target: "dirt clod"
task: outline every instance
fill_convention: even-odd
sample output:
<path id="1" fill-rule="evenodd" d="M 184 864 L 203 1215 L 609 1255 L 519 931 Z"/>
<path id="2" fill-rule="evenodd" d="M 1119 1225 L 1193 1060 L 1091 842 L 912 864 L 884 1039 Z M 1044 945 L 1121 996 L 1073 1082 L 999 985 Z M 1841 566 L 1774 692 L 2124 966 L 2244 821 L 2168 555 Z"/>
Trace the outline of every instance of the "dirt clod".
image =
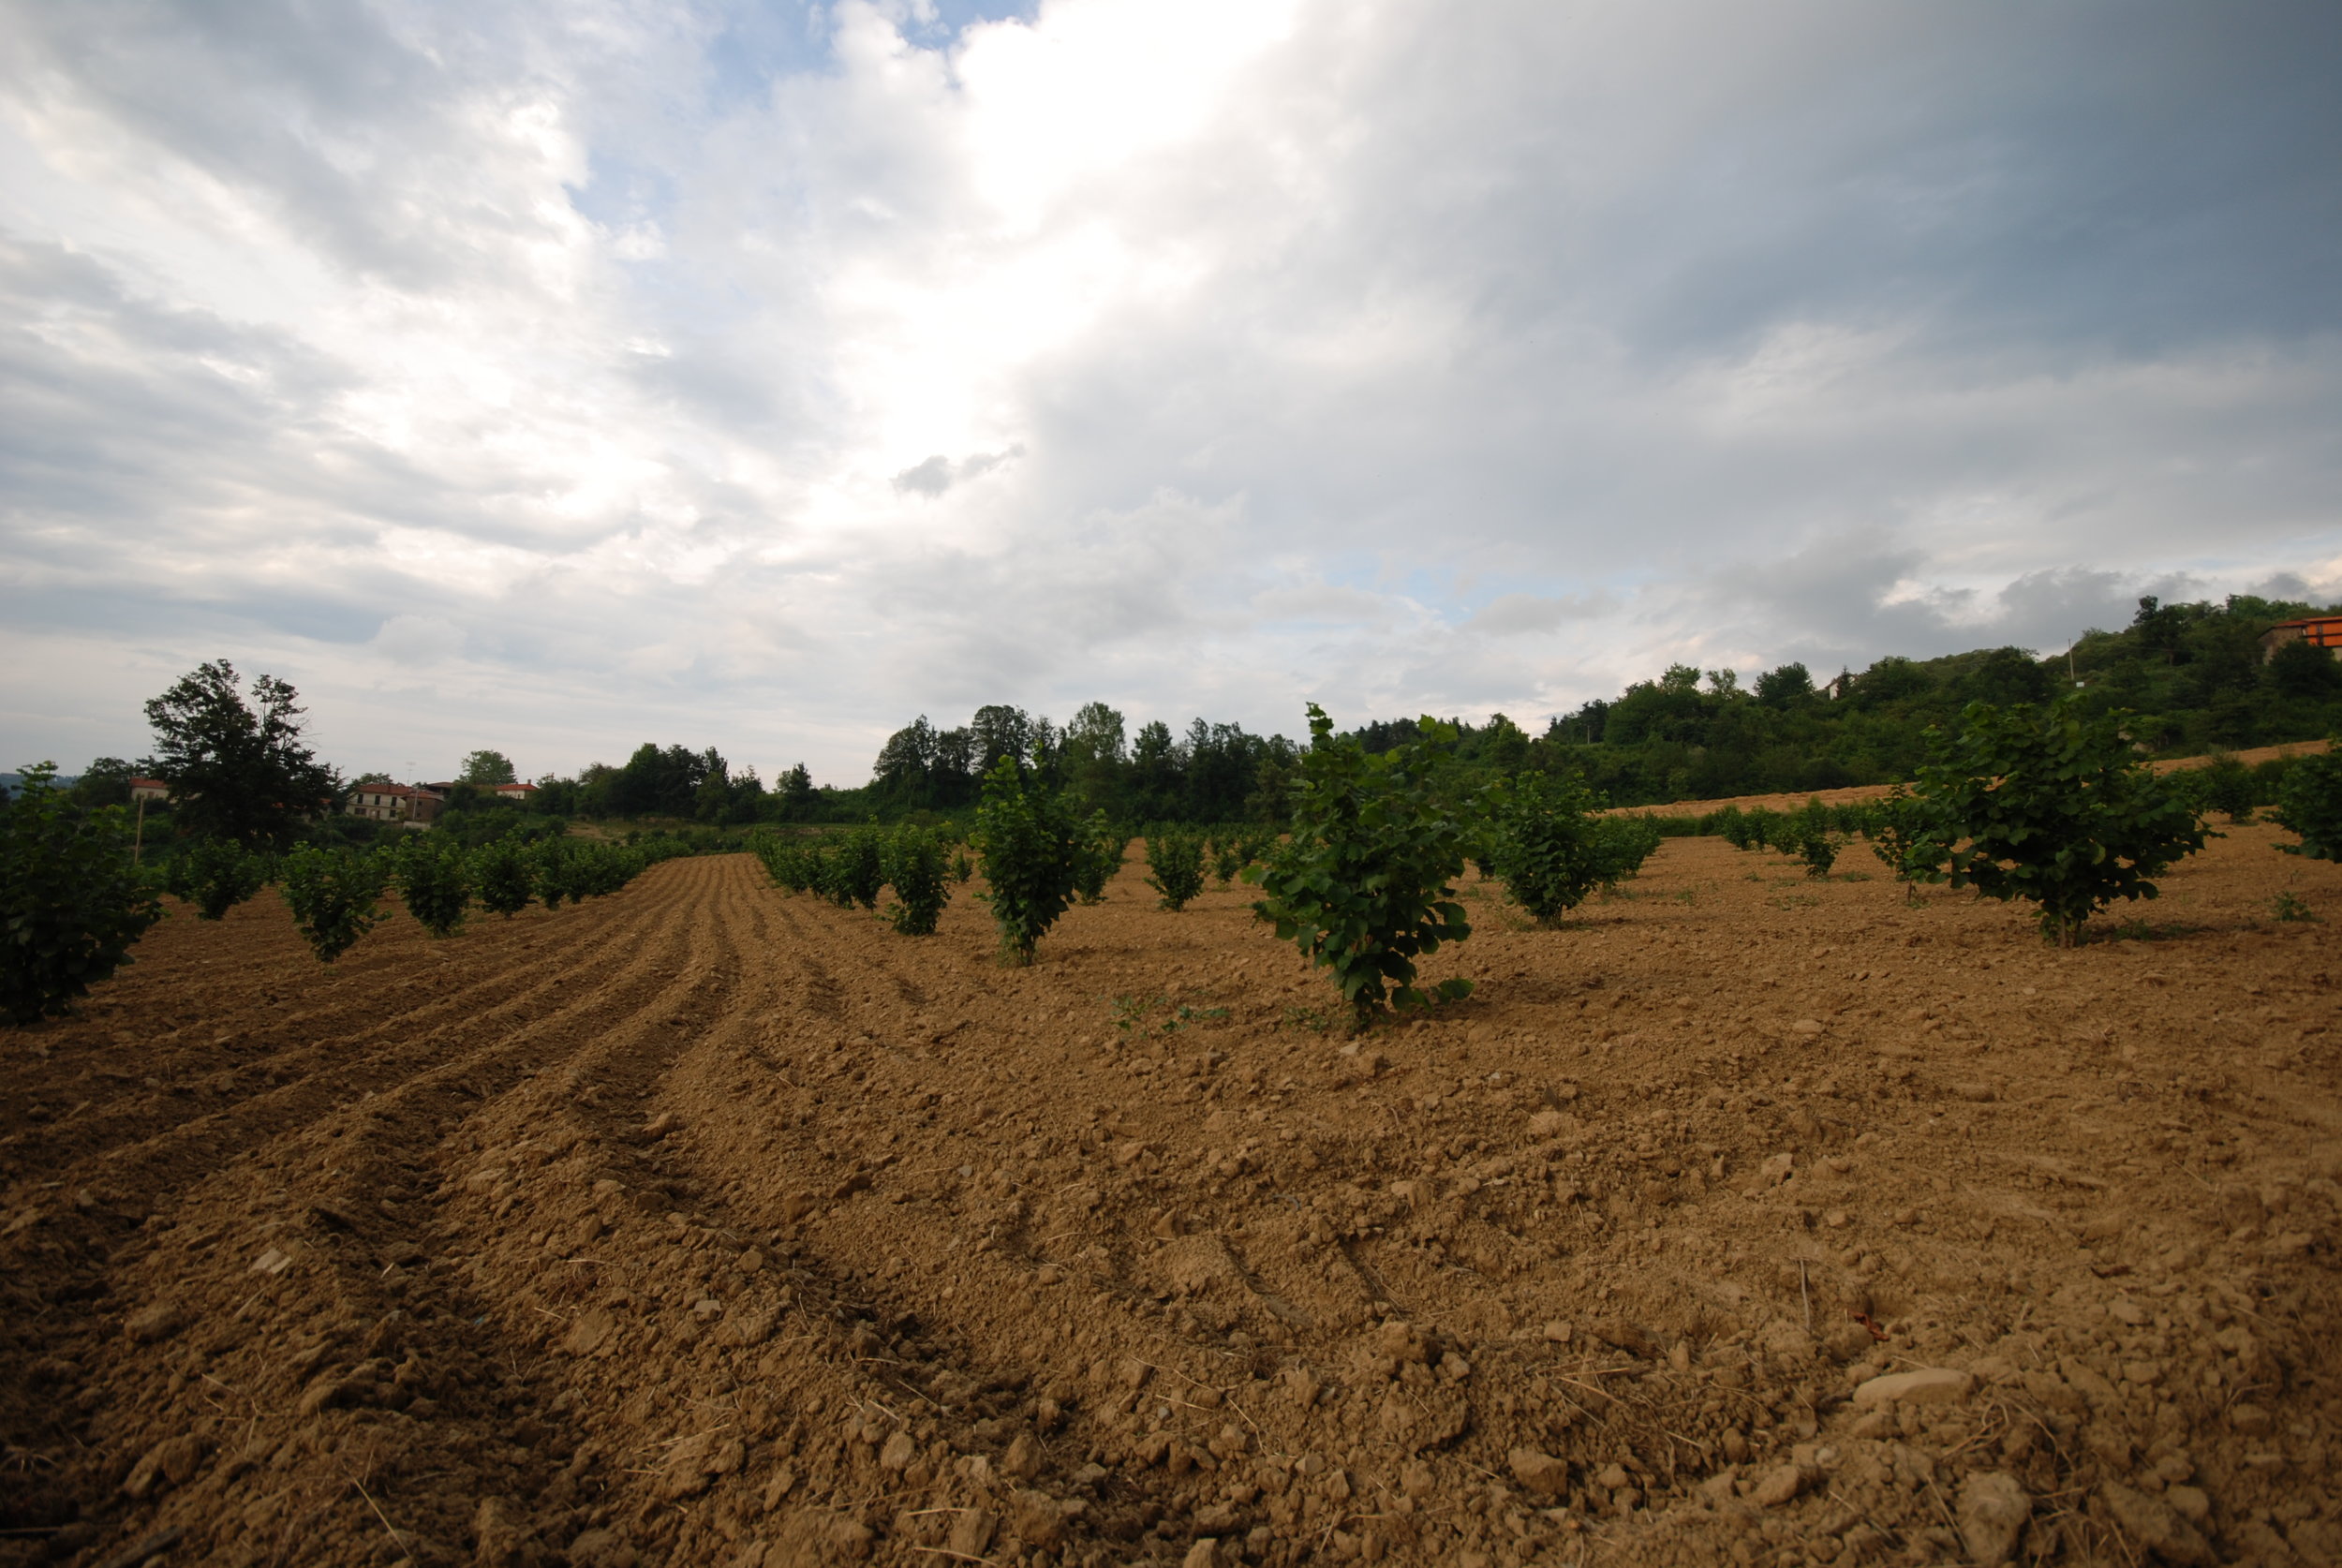
<path id="1" fill-rule="evenodd" d="M 2015 1555 L 2020 1536 L 2032 1513 L 2032 1499 L 2013 1476 L 2002 1472 L 1972 1472 L 1960 1487 L 1957 1513 L 1959 1533 L 1972 1561 L 1979 1568 L 1998 1568 Z"/>
<path id="2" fill-rule="evenodd" d="M 1562 1495 L 1567 1490 L 1568 1468 L 1566 1462 L 1536 1449 L 1515 1448 L 1508 1454 L 1508 1467 L 1514 1477 L 1532 1492 L 1549 1497 Z"/>
<path id="3" fill-rule="evenodd" d="M 2201 1534 L 2162 1499 L 2140 1492 L 2114 1481 L 2102 1482 L 2098 1493 L 2113 1519 L 2128 1536 L 2162 1561 L 2191 1568 L 2216 1563 L 2218 1559 Z"/>
<path id="4" fill-rule="evenodd" d="M 154 1306 L 132 1314 L 125 1322 L 125 1335 L 134 1343 L 150 1344 L 161 1341 L 178 1333 L 191 1322 L 191 1315 L 176 1305 L 165 1303 Z"/>
<path id="5" fill-rule="evenodd" d="M 1973 1384 L 1973 1375 L 1964 1369 L 1942 1368 L 1928 1368 L 1867 1379 L 1853 1391 L 1853 1405 L 1865 1410 L 1899 1402 L 1914 1405 L 1941 1405 L 1965 1398 Z"/>
<path id="6" fill-rule="evenodd" d="M 1803 1488 L 1806 1479 L 1801 1467 L 1795 1464 L 1785 1464 L 1771 1468 L 1756 1477 L 1749 1494 L 1750 1501 L 1761 1507 L 1777 1507 L 1795 1499 Z"/>

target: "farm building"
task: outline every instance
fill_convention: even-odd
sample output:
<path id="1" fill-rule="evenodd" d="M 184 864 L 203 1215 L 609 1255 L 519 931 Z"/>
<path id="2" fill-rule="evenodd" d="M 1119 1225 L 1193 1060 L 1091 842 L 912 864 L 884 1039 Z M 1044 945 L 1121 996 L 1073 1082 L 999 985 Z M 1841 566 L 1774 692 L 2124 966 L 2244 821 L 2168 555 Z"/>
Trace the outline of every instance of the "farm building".
<path id="1" fill-rule="evenodd" d="M 2342 659 L 2342 614 L 2298 619 L 2278 623 L 2260 639 L 2264 662 L 2273 657 L 2279 646 L 2292 641 L 2306 641 L 2316 646 L 2327 648 L 2336 659 Z"/>
<path id="2" fill-rule="evenodd" d="M 380 821 L 399 822 L 419 826 L 427 825 L 438 816 L 446 798 L 427 788 L 389 783 L 365 783 L 354 788 L 346 809 L 349 814 Z"/>

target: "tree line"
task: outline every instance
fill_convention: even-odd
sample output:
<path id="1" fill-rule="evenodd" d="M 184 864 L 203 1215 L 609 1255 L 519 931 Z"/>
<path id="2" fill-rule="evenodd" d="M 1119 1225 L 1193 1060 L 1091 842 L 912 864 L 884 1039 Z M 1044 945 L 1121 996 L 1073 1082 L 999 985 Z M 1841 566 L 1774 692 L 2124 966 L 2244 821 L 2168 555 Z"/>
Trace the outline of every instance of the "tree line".
<path id="1" fill-rule="evenodd" d="M 2342 728 L 2342 669 L 2330 651 L 2291 640 L 2265 658 L 2260 641 L 2275 623 L 2328 613 L 2309 604 L 2238 595 L 2222 601 L 2171 604 L 2142 598 L 2132 623 L 2119 631 L 2085 630 L 2068 650 L 2043 657 L 2017 646 L 1980 649 L 1927 660 L 1890 656 L 1821 682 L 1801 663 L 1785 663 L 1743 684 L 1737 672 L 1679 664 L 1609 700 L 1591 701 L 1531 734 L 1501 713 L 1479 726 L 1454 720 L 1459 759 L 1499 775 L 1532 770 L 1572 775 L 1621 806 L 1908 781 L 1928 758 L 1928 731 L 1954 723 L 1970 703 L 2036 704 L 2070 695 L 2076 713 L 2094 718 L 2123 711 L 2125 738 L 2152 754 L 2185 755 L 2322 737 Z M 1356 732 L 1371 751 L 1415 738 L 1415 721 L 1367 724 Z"/>
<path id="2" fill-rule="evenodd" d="M 2069 649 L 2045 657 L 2016 646 L 1980 649 L 1927 660 L 1890 656 L 1819 682 L 1802 662 L 1784 663 L 1743 683 L 1737 671 L 1680 665 L 1529 729 L 1501 712 L 1477 724 L 1451 717 L 1455 764 L 1494 778 L 1530 771 L 1572 777 L 1618 806 L 1909 780 L 1926 757 L 1926 732 L 1954 719 L 1969 703 L 2037 703 L 2069 694 L 2088 716 L 2125 710 L 2125 735 L 2152 753 L 2182 754 L 2313 738 L 2342 730 L 2342 662 L 2305 641 L 2283 643 L 2265 658 L 2260 641 L 2275 623 L 2321 613 L 2310 603 L 2233 595 L 2223 601 L 2166 604 L 2146 597 L 2126 629 L 2084 631 Z M 594 762 L 571 777 L 543 774 L 525 807 L 493 794 L 516 773 L 500 751 L 467 756 L 441 826 L 468 841 L 550 831 L 570 819 L 680 820 L 717 827 L 940 820 L 973 810 L 989 770 L 1010 758 L 1089 812 L 1127 824 L 1279 821 L 1302 749 L 1289 739 L 1197 717 L 1181 732 L 1158 719 L 1131 728 L 1120 710 L 1093 701 L 1064 723 L 1000 703 L 947 729 L 922 716 L 887 736 L 864 784 L 817 786 L 802 762 L 767 783 L 715 748 L 642 743 L 619 764 Z M 319 818 L 349 787 L 305 746 L 294 688 L 263 675 L 245 701 L 231 665 L 206 663 L 146 706 L 158 747 L 138 768 L 171 783 L 170 833 L 281 846 L 299 836 L 365 836 L 364 824 Z M 83 806 L 129 803 L 130 762 L 98 758 L 74 787 Z M 1343 733 L 1373 756 L 1420 738 L 1417 719 L 1370 721 Z"/>

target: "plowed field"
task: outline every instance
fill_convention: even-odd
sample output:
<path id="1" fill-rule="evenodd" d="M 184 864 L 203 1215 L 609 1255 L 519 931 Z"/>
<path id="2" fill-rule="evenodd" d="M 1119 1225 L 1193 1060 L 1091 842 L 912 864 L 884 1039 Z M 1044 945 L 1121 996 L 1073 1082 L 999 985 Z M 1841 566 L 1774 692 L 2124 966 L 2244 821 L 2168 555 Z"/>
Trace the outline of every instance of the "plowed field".
<path id="1" fill-rule="evenodd" d="M 985 911 L 962 890 L 933 939 L 775 890 L 746 856 L 668 862 L 615 897 L 430 939 L 401 916 L 329 969 L 308 956 L 272 894 L 209 925 L 179 912 L 79 1017 L 0 1035 L 7 1066 L 0 1220 L 0 1563 L 941 1564 L 2018 1561 L 2330 1563 L 2342 1559 L 2337 1494 L 2335 925 L 2273 918 L 2279 892 L 2342 923 L 2342 868 L 2273 854 L 2274 830 L 2242 826 L 2171 877 L 2132 939 L 2045 950 L 2019 911 L 1869 876 L 1812 882 L 1778 857 L 1671 840 L 1627 892 L 1541 931 L 1475 885 L 1475 934 L 1437 969 L 1479 980 L 1471 1001 L 1357 1042 L 1323 1027 L 1332 995 L 1226 891 L 1163 914 L 1129 867 L 1103 905 L 1069 913 L 1028 971 L 998 968 Z"/>

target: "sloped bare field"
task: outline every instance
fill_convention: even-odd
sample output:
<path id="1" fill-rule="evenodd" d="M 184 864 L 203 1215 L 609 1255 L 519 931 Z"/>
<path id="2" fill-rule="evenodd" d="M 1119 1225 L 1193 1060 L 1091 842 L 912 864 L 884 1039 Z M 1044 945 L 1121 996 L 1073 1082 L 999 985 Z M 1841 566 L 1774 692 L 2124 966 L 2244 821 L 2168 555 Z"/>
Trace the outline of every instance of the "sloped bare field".
<path id="1" fill-rule="evenodd" d="M 80 1019 L 0 1034 L 7 1062 L 0 1354 L 0 1562 L 648 1564 L 1927 1561 L 2342 1561 L 2330 1457 L 2338 1435 L 2335 1220 L 2342 1158 L 2331 925 L 2272 919 L 2280 891 L 2342 922 L 2342 869 L 2273 854 L 2271 829 L 2239 828 L 2171 879 L 2140 939 L 2048 951 L 2016 911 L 1868 879 L 1811 882 L 1782 860 L 1672 840 L 1630 892 L 1541 931 L 1475 888 L 1478 933 L 1454 955 L 1480 992 L 1433 1019 L 1355 1041 L 1322 1028 L 1331 995 L 1225 891 L 1170 916 L 1127 870 L 1104 906 L 1070 913 L 1026 972 L 997 968 L 984 910 L 963 893 L 931 940 L 772 889 L 745 856 L 668 863 L 613 898 L 430 940 L 402 918 L 321 969 L 269 896 L 214 926 L 174 917 Z"/>

